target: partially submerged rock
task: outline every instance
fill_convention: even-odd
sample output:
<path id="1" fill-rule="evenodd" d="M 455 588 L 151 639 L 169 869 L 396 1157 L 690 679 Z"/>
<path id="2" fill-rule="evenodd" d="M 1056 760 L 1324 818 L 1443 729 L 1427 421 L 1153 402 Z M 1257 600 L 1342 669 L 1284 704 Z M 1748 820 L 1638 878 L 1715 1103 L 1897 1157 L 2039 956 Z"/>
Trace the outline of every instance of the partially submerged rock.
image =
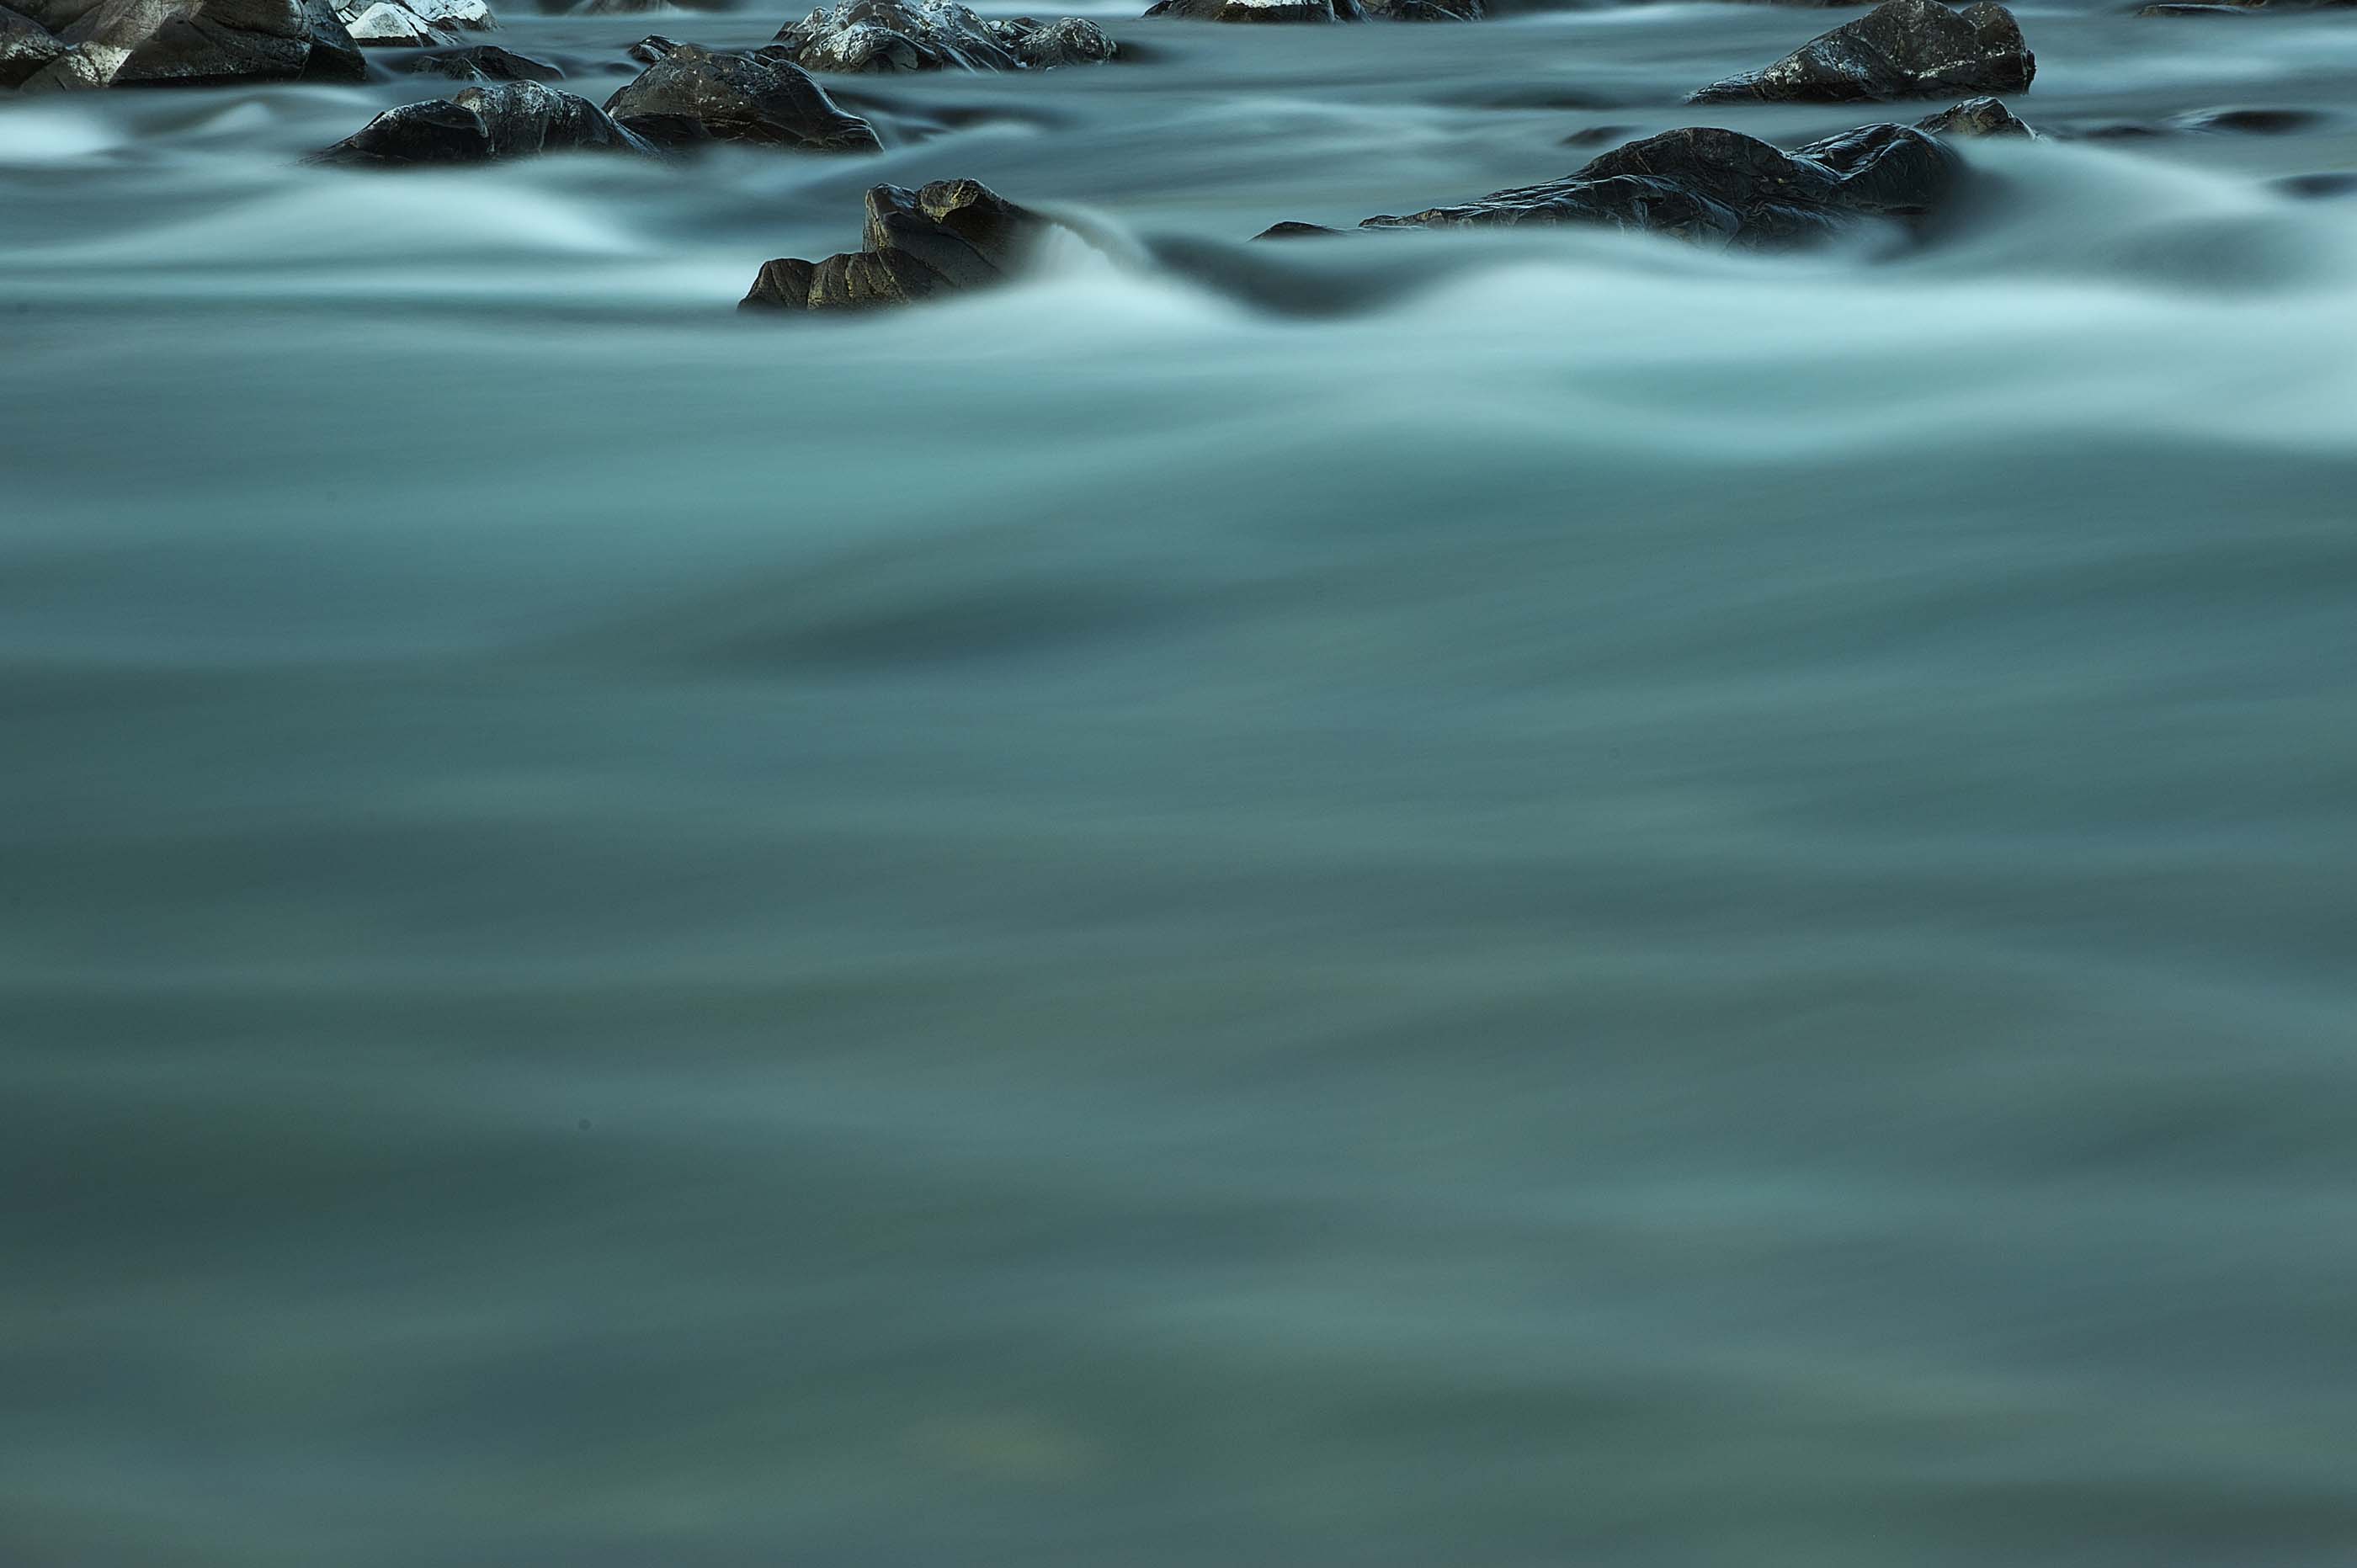
<path id="1" fill-rule="evenodd" d="M 1543 185 L 1502 190 L 1467 204 L 1364 220 L 1361 229 L 1497 227 L 1576 223 L 1664 232 L 1705 242 L 1754 246 L 1784 244 L 1824 236 L 1868 217 L 1913 217 L 1932 211 L 1947 191 L 1959 166 L 1956 156 L 1920 129 L 1880 123 L 1813 142 L 1790 154 L 1753 137 L 1717 127 L 1684 127 L 1625 145 L 1593 160 L 1569 177 Z"/>
<path id="2" fill-rule="evenodd" d="M 1886 0 L 1874 10 L 1810 41 L 1770 66 L 1710 84 L 1690 96 L 1691 102 L 1752 101 L 1859 102 L 1953 95 L 1966 92 L 2015 93 L 2029 89 L 2036 63 L 2010 11 L 1988 0 L 1956 10 L 1932 0 Z"/>
<path id="3" fill-rule="evenodd" d="M 651 34 L 630 46 L 624 51 L 629 58 L 649 65 L 656 62 L 682 46 L 678 41 L 659 34 Z"/>
<path id="4" fill-rule="evenodd" d="M 1916 128 L 1934 134 L 1974 137 L 2007 136 L 2035 139 L 2038 134 L 1994 96 L 1976 97 L 1916 122 Z"/>
<path id="5" fill-rule="evenodd" d="M 12 0 L 11 9 L 0 14 L 0 83 L 32 91 L 81 90 L 117 86 L 191 85 L 293 80 L 354 81 L 366 79 L 366 67 L 352 39 L 326 0 Z"/>
<path id="6" fill-rule="evenodd" d="M 1114 41 L 1092 22 L 1071 16 L 1043 24 L 1028 16 L 995 22 L 952 0 L 844 0 L 781 27 L 771 45 L 802 69 L 814 71 L 872 73 L 939 70 L 1006 70 L 1108 60 L 1118 52 Z"/>
<path id="7" fill-rule="evenodd" d="M 533 81 L 508 81 L 472 87 L 447 99 L 406 105 L 379 114 L 359 132 L 315 155 L 315 161 L 350 165 L 403 166 L 481 162 L 565 151 L 654 153 L 653 146 L 584 99 Z"/>
<path id="8" fill-rule="evenodd" d="M 674 45 L 607 102 L 604 111 L 619 124 L 660 146 L 676 147 L 709 141 L 730 141 L 823 151 L 871 152 L 880 150 L 880 140 L 867 121 L 843 111 L 806 72 L 782 59 L 750 54 L 712 51 L 694 45 Z"/>
<path id="9" fill-rule="evenodd" d="M 1365 20 L 1365 11 L 1359 0 L 1159 0 L 1142 15 L 1147 17 L 1239 24 L 1320 24 Z"/>
<path id="10" fill-rule="evenodd" d="M 461 81 L 550 81 L 563 79 L 562 69 L 491 45 L 478 45 L 425 54 L 405 62 L 404 70 L 411 74 L 433 74 Z"/>
<path id="11" fill-rule="evenodd" d="M 740 308 L 809 311 L 865 309 L 907 304 L 942 294 L 988 287 L 1005 281 L 1035 254 L 1043 241 L 1061 224 L 1004 199 L 974 180 L 963 179 L 929 183 L 918 190 L 881 185 L 866 192 L 863 249 L 814 263 L 789 257 L 764 263 Z"/>

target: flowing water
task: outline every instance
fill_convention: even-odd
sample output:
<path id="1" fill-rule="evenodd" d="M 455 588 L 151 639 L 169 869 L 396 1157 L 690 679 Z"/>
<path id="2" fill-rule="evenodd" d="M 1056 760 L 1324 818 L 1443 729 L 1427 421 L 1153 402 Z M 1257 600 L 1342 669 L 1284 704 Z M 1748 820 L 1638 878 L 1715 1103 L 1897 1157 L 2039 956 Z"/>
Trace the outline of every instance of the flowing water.
<path id="1" fill-rule="evenodd" d="M 1791 143 L 1881 115 L 1839 109 L 1679 109 L 1686 89 L 1779 55 L 1845 13 L 1676 5 L 1515 13 L 1480 26 L 1285 30 L 1111 21 L 1133 63 L 1039 75 L 845 81 L 889 146 L 866 161 L 749 153 L 366 176 L 297 161 L 436 80 L 0 102 L 0 1560 L 26 1565 L 1445 1564 L 1773 1568 L 2349 1563 L 2357 1541 L 2357 199 L 2298 199 L 2280 181 L 2357 167 L 2357 13 L 2177 21 L 2031 6 L 2033 124 L 2164 133 L 1964 145 L 1970 188 L 1932 231 L 1774 257 L 1574 231 L 1246 246 L 1277 219 L 1343 223 L 1558 176 L 1617 140 L 1704 118 Z M 1103 237 L 1009 291 L 850 321 L 748 319 L 731 309 L 763 259 L 850 247 L 864 186 L 962 176 L 1082 218 Z M 603 98 L 641 32 L 751 44 L 781 16 L 511 17 L 500 38 Z M 2222 107 L 2305 111 L 2279 135 L 2196 134 L 2171 117 Z"/>

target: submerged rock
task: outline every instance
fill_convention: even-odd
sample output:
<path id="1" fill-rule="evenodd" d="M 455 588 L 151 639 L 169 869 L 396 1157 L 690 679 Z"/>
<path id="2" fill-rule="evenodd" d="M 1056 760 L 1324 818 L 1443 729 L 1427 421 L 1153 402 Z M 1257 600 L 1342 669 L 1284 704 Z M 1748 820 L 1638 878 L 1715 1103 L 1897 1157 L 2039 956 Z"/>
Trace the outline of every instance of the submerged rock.
<path id="1" fill-rule="evenodd" d="M 2199 134 L 2220 134 L 2274 135 L 2302 133 L 2318 129 L 2330 123 L 2326 115 L 2309 110 L 2276 108 L 2244 108 L 2190 112 L 2175 116 L 2171 124 L 2180 129 Z"/>
<path id="2" fill-rule="evenodd" d="M 336 164 L 394 166 L 480 162 L 565 151 L 654 153 L 653 146 L 584 99 L 533 81 L 506 81 L 469 88 L 449 98 L 406 105 L 380 113 L 359 132 L 315 155 L 315 161 Z"/>
<path id="3" fill-rule="evenodd" d="M 0 82 L 31 91 L 78 90 L 135 85 L 201 85 L 242 81 L 302 80 L 344 81 L 364 81 L 367 69 L 351 38 L 326 0 L 16 0 L 0 17 Z"/>
<path id="4" fill-rule="evenodd" d="M 784 60 L 749 54 L 715 51 L 682 43 L 672 48 L 608 101 L 604 109 L 617 123 L 657 145 L 675 147 L 708 141 L 730 141 L 823 151 L 873 152 L 882 144 L 867 121 L 841 110 L 806 72 Z"/>
<path id="5" fill-rule="evenodd" d="M 1467 204 L 1364 220 L 1361 229 L 1448 228 L 1580 223 L 1664 232 L 1701 242 L 1751 246 L 1782 244 L 1826 235 L 1867 217 L 1913 217 L 1931 211 L 1946 193 L 1959 166 L 1956 156 L 1920 129 L 1879 123 L 1817 141 L 1789 154 L 1753 137 L 1720 128 L 1687 127 L 1633 142 L 1597 157 L 1572 175 L 1548 184 L 1502 190 Z"/>
<path id="6" fill-rule="evenodd" d="M 1935 134 L 1975 137 L 2008 136 L 2036 139 L 2038 134 L 1996 98 L 1982 95 L 1916 122 L 1916 128 Z"/>
<path id="7" fill-rule="evenodd" d="M 1988 0 L 1956 10 L 1932 0 L 1886 0 L 1874 10 L 1817 38 L 1770 66 L 1710 84 L 1690 96 L 1691 102 L 1748 101 L 1861 102 L 1950 95 L 1964 92 L 2015 93 L 2029 89 L 2036 63 L 2010 11 Z"/>
<path id="8" fill-rule="evenodd" d="M 1092 22 L 1071 16 L 1043 24 L 1028 16 L 995 22 L 952 0 L 842 0 L 830 9 L 814 9 L 800 21 L 781 27 L 771 46 L 805 70 L 870 73 L 939 70 L 1006 70 L 1108 60 L 1118 52 L 1114 42 Z"/>
<path id="9" fill-rule="evenodd" d="M 907 304 L 942 294 L 988 287 L 1005 281 L 1036 253 L 1042 241 L 1063 225 L 1002 198 L 973 179 L 933 182 L 915 190 L 880 185 L 866 192 L 863 249 L 814 263 L 787 257 L 764 263 L 740 308 L 809 311 L 865 309 Z"/>
<path id="10" fill-rule="evenodd" d="M 409 74 L 433 74 L 463 81 L 554 81 L 565 76 L 560 68 L 490 45 L 479 45 L 426 54 L 406 62 L 404 68 Z"/>
<path id="11" fill-rule="evenodd" d="M 1159 0 L 1142 15 L 1169 19 L 1248 24 L 1312 24 L 1361 21 L 1367 14 L 1359 0 Z"/>

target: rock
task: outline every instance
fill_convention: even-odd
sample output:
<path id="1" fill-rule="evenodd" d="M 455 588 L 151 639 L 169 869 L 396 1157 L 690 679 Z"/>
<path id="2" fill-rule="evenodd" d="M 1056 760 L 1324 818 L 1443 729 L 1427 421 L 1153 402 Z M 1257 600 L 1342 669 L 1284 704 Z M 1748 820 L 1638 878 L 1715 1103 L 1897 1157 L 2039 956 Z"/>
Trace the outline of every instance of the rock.
<path id="1" fill-rule="evenodd" d="M 1285 220 L 1275 224 L 1253 237 L 1254 241 L 1277 241 L 1337 237 L 1346 232 L 1325 226 L 1293 220 Z"/>
<path id="2" fill-rule="evenodd" d="M 340 16 L 355 42 L 364 48 L 411 48 L 430 46 L 447 41 L 447 34 L 397 0 L 379 0 L 375 3 Z"/>
<path id="3" fill-rule="evenodd" d="M 1099 63 L 1113 59 L 1118 51 L 1114 41 L 1093 23 L 1076 17 L 1066 17 L 1046 24 L 1034 23 L 1028 18 L 1017 18 L 1013 24 L 996 24 L 1002 27 L 1012 26 L 1029 28 L 1017 36 L 1013 46 L 1025 67 L 1035 69 L 1052 69 L 1062 66 Z"/>
<path id="4" fill-rule="evenodd" d="M 584 0 L 584 3 L 574 7 L 572 15 L 596 16 L 659 15 L 674 13 L 680 8 L 665 0 Z"/>
<path id="5" fill-rule="evenodd" d="M 2243 109 L 2192 112 L 2176 116 L 2171 123 L 2180 129 L 2201 134 L 2269 135 L 2293 134 L 2317 129 L 2326 123 L 2326 116 L 2310 111 L 2289 109 Z"/>
<path id="6" fill-rule="evenodd" d="M 68 46 L 43 26 L 14 11 L 0 6 L 0 88 L 16 88 L 68 52 Z"/>
<path id="7" fill-rule="evenodd" d="M 2357 197 L 2357 171 L 2332 171 L 2279 177 L 2271 183 L 2276 188 L 2297 199 L 2310 199 Z"/>
<path id="8" fill-rule="evenodd" d="M 863 250 L 813 263 L 798 259 L 775 259 L 763 265 L 739 309 L 850 310 L 908 304 L 940 294 L 985 288 L 1005 281 L 1031 257 L 1047 236 L 1062 225 L 1003 199 L 974 180 L 932 182 L 917 190 L 880 185 L 866 192 Z"/>
<path id="9" fill-rule="evenodd" d="M 490 30 L 498 26 L 484 0 L 351 0 L 338 7 L 338 16 L 361 47 L 419 47 L 438 43 L 465 31 Z"/>
<path id="10" fill-rule="evenodd" d="M 1815 142 L 1789 154 L 1748 135 L 1719 128 L 1690 127 L 1666 132 L 1608 152 L 1563 179 L 1539 186 L 1503 190 L 1465 205 L 1364 220 L 1361 229 L 1438 228 L 1577 223 L 1666 232 L 1706 242 L 1760 247 L 1824 236 L 1866 217 L 1912 217 L 1932 210 L 1946 192 L 1959 166 L 1957 156 L 1919 129 L 1878 123 Z"/>
<path id="11" fill-rule="evenodd" d="M 1916 128 L 1935 134 L 1975 137 L 2008 136 L 2036 139 L 2038 134 L 1996 98 L 1982 95 L 1916 122 Z"/>
<path id="12" fill-rule="evenodd" d="M 1480 21 L 1487 13 L 1482 0 L 1364 0 L 1364 8 L 1368 16 L 1376 19 L 1406 22 Z"/>
<path id="13" fill-rule="evenodd" d="M 937 70 L 1002 70 L 1107 60 L 1118 52 L 1114 41 L 1093 24 L 1072 16 L 1044 25 L 1029 17 L 991 22 L 953 0 L 842 0 L 831 9 L 818 9 L 780 29 L 771 46 L 803 69 L 815 71 L 871 73 Z"/>
<path id="14" fill-rule="evenodd" d="M 335 164 L 395 166 L 479 162 L 566 151 L 654 153 L 650 143 L 621 126 L 587 101 L 533 81 L 502 81 L 469 88 L 447 99 L 406 105 L 380 113 L 359 132 L 314 156 L 314 161 Z"/>
<path id="15" fill-rule="evenodd" d="M 0 36 L 8 65 L 0 69 L 0 81 L 22 71 L 14 83 L 27 91 L 81 90 L 116 86 L 195 85 L 267 81 L 358 81 L 368 74 L 359 49 L 326 0 L 15 0 Z M 48 34 L 57 48 L 43 44 L 33 29 Z"/>
<path id="16" fill-rule="evenodd" d="M 457 80 L 484 81 L 551 81 L 562 79 L 564 73 L 558 67 L 519 55 L 497 46 L 482 45 L 442 50 L 409 60 L 403 67 L 408 73 L 438 75 Z"/>
<path id="17" fill-rule="evenodd" d="M 1953 95 L 1968 92 L 2017 93 L 2029 89 L 2036 64 L 2010 12 L 1988 0 L 1955 11 L 1933 0 L 1886 0 L 1871 12 L 1826 33 L 1766 68 L 1710 84 L 1690 96 L 1691 102 L 1752 101 L 1858 102 Z"/>
<path id="18" fill-rule="evenodd" d="M 682 46 L 677 41 L 662 35 L 651 34 L 627 48 L 625 53 L 630 58 L 646 64 L 652 64 Z"/>
<path id="19" fill-rule="evenodd" d="M 843 111 L 806 72 L 784 60 L 748 54 L 711 51 L 692 44 L 675 45 L 606 102 L 605 113 L 626 129 L 660 146 L 676 147 L 709 141 L 733 141 L 820 151 L 875 152 L 882 146 L 869 122 Z"/>
<path id="20" fill-rule="evenodd" d="M 1359 0 L 1159 0 L 1143 14 L 1146 17 L 1243 24 L 1308 24 L 1362 21 L 1366 13 Z"/>

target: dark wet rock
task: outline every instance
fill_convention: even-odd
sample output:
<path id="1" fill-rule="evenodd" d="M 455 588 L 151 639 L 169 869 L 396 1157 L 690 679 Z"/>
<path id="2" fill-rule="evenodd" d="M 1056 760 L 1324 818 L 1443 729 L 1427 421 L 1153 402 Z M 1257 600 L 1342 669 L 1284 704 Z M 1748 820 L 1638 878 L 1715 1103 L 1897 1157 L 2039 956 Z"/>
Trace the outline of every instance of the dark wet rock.
<path id="1" fill-rule="evenodd" d="M 2144 5 L 2135 13 L 2140 16 L 2248 16 L 2263 11 L 2287 11 L 2300 12 L 2347 7 L 2357 4 L 2357 0 L 2229 0 L 2222 4 L 2209 0 L 2165 0 L 2161 3 Z"/>
<path id="2" fill-rule="evenodd" d="M 693 44 L 676 45 L 608 100 L 604 111 L 620 125 L 660 146 L 677 147 L 710 141 L 740 142 L 818 151 L 870 152 L 880 150 L 880 140 L 868 122 L 841 109 L 806 72 L 784 60 L 753 54 L 711 51 Z"/>
<path id="3" fill-rule="evenodd" d="M 2332 171 L 2285 177 L 2272 182 L 2276 188 L 2296 198 L 2312 199 L 2357 197 L 2357 171 Z"/>
<path id="4" fill-rule="evenodd" d="M 2181 129 L 2201 134 L 2263 135 L 2288 134 L 2317 129 L 2327 123 L 2327 116 L 2311 111 L 2290 109 L 2238 109 L 2199 111 L 2175 116 L 2171 124 Z"/>
<path id="5" fill-rule="evenodd" d="M 782 27 L 770 46 L 804 70 L 827 72 L 872 73 L 943 70 L 1006 70 L 1109 60 L 1118 52 L 1114 41 L 1092 22 L 1071 16 L 1045 24 L 1027 16 L 995 22 L 952 0 L 842 0 L 831 8 L 813 10 L 801 20 Z"/>
<path id="6" fill-rule="evenodd" d="M 1975 98 L 1916 122 L 1916 128 L 1934 134 L 1974 137 L 2007 136 L 2035 139 L 2038 134 L 1996 98 L 1985 96 Z"/>
<path id="7" fill-rule="evenodd" d="M 1592 145 L 1615 141 L 1627 135 L 1631 127 L 1622 125 L 1606 124 L 1585 128 L 1566 135 L 1559 145 L 1569 146 Z"/>
<path id="8" fill-rule="evenodd" d="M 83 90 L 115 86 L 195 85 L 267 81 L 364 81 L 366 63 L 327 0 L 15 0 L 0 35 L 0 79 L 28 91 Z"/>
<path id="9" fill-rule="evenodd" d="M 1987 0 L 1956 10 L 1932 0 L 1886 0 L 1872 11 L 1826 33 L 1770 66 L 1710 84 L 1692 95 L 1690 102 L 1757 101 L 1846 102 L 1884 101 L 1976 92 L 2018 93 L 2029 88 L 2036 63 L 2010 11 Z"/>
<path id="10" fill-rule="evenodd" d="M 1756 246 L 1782 244 L 1824 236 L 1868 217 L 1914 217 L 1932 211 L 1949 189 L 1958 167 L 1957 156 L 1919 129 L 1879 123 L 1814 142 L 1790 154 L 1752 137 L 1722 128 L 1685 127 L 1625 145 L 1594 160 L 1569 177 L 1544 185 L 1503 190 L 1464 205 L 1364 220 L 1361 229 L 1478 227 L 1577 223 L 1665 232 L 1706 242 Z"/>
<path id="11" fill-rule="evenodd" d="M 1102 63 L 1114 58 L 1119 49 L 1112 38 L 1093 23 L 1078 17 L 1065 17 L 1043 24 L 1021 16 L 1011 23 L 993 24 L 1002 28 L 1016 28 L 1012 46 L 1024 65 L 1032 69 L 1053 69 L 1060 66 Z"/>
<path id="12" fill-rule="evenodd" d="M 1365 20 L 1366 12 L 1359 0 L 1159 0 L 1142 15 L 1147 17 L 1238 24 L 1326 24 Z"/>
<path id="13" fill-rule="evenodd" d="M 1293 220 L 1285 220 L 1275 224 L 1253 237 L 1254 241 L 1274 241 L 1337 237 L 1346 232 L 1325 226 Z"/>
<path id="14" fill-rule="evenodd" d="M 68 46 L 45 27 L 12 10 L 0 7 L 0 88 L 16 88 L 68 52 Z"/>
<path id="15" fill-rule="evenodd" d="M 658 34 L 651 34 L 627 48 L 625 53 L 630 58 L 646 64 L 653 64 L 682 46 L 678 41 Z"/>
<path id="16" fill-rule="evenodd" d="M 654 153 L 651 144 L 621 126 L 588 101 L 533 81 L 512 81 L 469 88 L 449 98 L 406 105 L 379 114 L 359 132 L 314 156 L 316 161 L 337 164 L 388 166 L 469 163 L 569 151 Z"/>
<path id="17" fill-rule="evenodd" d="M 739 308 L 808 311 L 865 309 L 907 304 L 942 294 L 990 287 L 1020 270 L 1060 223 L 1004 199 L 974 180 L 963 179 L 931 183 L 917 190 L 881 185 L 866 192 L 863 250 L 813 262 L 789 258 L 765 263 Z"/>
<path id="18" fill-rule="evenodd" d="M 1483 0 L 1362 0 L 1367 16 L 1375 19 L 1408 22 L 1439 22 L 1480 20 L 1487 14 Z"/>
<path id="19" fill-rule="evenodd" d="M 559 67 L 520 55 L 497 46 L 482 45 L 436 51 L 407 61 L 404 68 L 409 74 L 427 74 L 470 81 L 531 81 L 546 82 L 563 79 L 564 73 Z"/>

